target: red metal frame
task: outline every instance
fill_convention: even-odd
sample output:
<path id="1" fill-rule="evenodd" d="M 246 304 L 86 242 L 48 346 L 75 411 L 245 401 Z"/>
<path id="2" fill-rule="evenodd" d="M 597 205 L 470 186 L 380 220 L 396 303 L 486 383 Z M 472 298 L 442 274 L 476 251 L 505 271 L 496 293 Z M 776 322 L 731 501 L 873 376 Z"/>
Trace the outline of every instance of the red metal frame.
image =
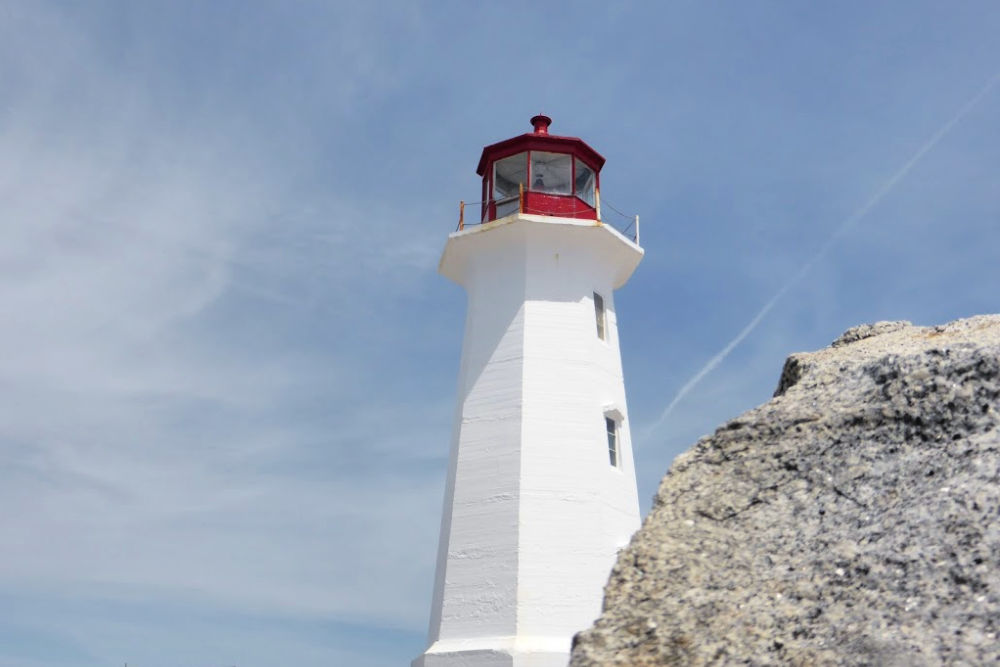
<path id="1" fill-rule="evenodd" d="M 493 166 L 496 161 L 525 151 L 527 182 L 531 184 L 531 151 L 540 151 L 566 154 L 579 159 L 595 171 L 595 192 L 600 190 L 600 171 L 606 159 L 579 138 L 553 135 L 548 134 L 549 118 L 539 115 L 531 119 L 535 131 L 505 140 L 485 147 L 477 167 L 477 174 L 484 178 L 484 210 L 486 222 L 496 219 L 496 203 L 493 197 Z M 524 192 L 524 212 L 582 219 L 597 219 L 597 210 L 586 203 L 575 194 L 561 195 L 536 192 L 527 187 Z M 571 182 L 574 190 L 576 186 L 576 159 L 571 162 Z"/>

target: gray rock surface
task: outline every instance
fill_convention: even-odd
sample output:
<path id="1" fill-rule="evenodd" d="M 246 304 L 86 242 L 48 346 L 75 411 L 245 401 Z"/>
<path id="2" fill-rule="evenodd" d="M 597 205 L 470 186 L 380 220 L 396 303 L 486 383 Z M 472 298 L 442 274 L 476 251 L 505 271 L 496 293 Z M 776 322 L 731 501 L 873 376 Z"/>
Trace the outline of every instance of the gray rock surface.
<path id="1" fill-rule="evenodd" d="M 606 588 L 605 611 L 594 627 L 576 636 L 571 666 L 609 665 L 993 665 L 1000 660 L 1000 316 L 979 316 L 936 327 L 917 327 L 905 322 L 867 325 L 849 330 L 829 348 L 788 358 L 773 400 L 725 424 L 676 460 L 658 490 L 653 509 L 614 568 Z"/>

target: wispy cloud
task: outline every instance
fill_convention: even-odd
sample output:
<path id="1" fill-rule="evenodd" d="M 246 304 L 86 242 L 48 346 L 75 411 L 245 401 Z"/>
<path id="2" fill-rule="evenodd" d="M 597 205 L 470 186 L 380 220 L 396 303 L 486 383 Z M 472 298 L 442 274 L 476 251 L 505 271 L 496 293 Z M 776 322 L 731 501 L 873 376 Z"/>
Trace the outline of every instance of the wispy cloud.
<path id="1" fill-rule="evenodd" d="M 841 222 L 819 248 L 779 289 L 750 320 L 743 329 L 689 379 L 684 383 L 664 409 L 657 420 L 643 429 L 642 440 L 647 440 L 665 423 L 674 409 L 698 383 L 719 366 L 742 341 L 752 333 L 783 297 L 803 279 L 817 263 L 821 261 L 834 246 L 838 239 L 849 231 L 890 193 L 909 173 L 948 133 L 958 123 L 990 93 L 1000 79 L 1000 71 L 991 77 L 982 88 L 961 106 L 956 113 L 925 141 L 913 155 L 882 184 L 861 207 Z"/>
<path id="2" fill-rule="evenodd" d="M 9 511 L 0 532 L 0 589 L 57 588 L 88 596 L 197 600 L 208 606 L 359 619 L 397 627 L 421 621 L 425 608 L 420 566 L 384 545 L 399 538 L 416 544 L 435 539 L 410 528 L 438 512 L 437 476 L 401 477 L 395 465 L 359 477 L 339 462 L 360 447 L 393 451 L 409 446 L 418 454 L 431 448 L 412 427 L 372 413 L 365 437 L 352 425 L 369 409 L 358 406 L 352 389 L 365 364 L 306 330 L 323 310 L 352 315 L 371 305 L 371 295 L 415 289 L 414 275 L 433 269 L 437 249 L 397 233 L 403 223 L 396 209 L 353 203 L 350 194 L 329 192 L 295 204 L 294 183 L 254 152 L 246 126 L 228 124 L 224 109 L 205 109 L 179 120 L 157 108 L 158 84 L 109 65 L 94 40 L 58 12 L 18 6 L 15 21 L 0 29 L 0 61 L 11 86 L 0 119 L 0 319 L 0 452 L 0 498 Z M 379 76 L 358 34 L 341 47 L 364 66 L 340 92 L 345 104 Z M 299 346 L 285 347 L 283 328 L 301 328 Z M 334 403 L 323 408 L 310 402 L 317 392 Z M 297 157 L 307 164 L 317 156 L 306 150 Z M 301 347 L 326 350 L 310 357 Z"/>
<path id="3" fill-rule="evenodd" d="M 397 664 L 419 651 L 426 623 L 464 314 L 462 290 L 434 274 L 441 245 L 456 221 L 458 200 L 478 198 L 474 164 L 481 146 L 525 130 L 527 118 L 541 109 L 556 118 L 557 132 L 580 135 L 608 157 L 601 187 L 616 207 L 641 213 L 648 256 L 619 299 L 631 418 L 638 425 L 662 414 L 661 392 L 697 373 L 694 360 L 725 346 L 720 333 L 754 318 L 754 294 L 774 294 L 877 181 L 950 111 L 945 103 L 967 94 L 975 62 L 995 62 L 999 14 L 986 5 L 959 13 L 916 3 L 900 24 L 897 7 L 767 12 L 706 6 L 520 7 L 532 20 L 513 24 L 509 6 L 442 7 L 409 3 L 49 3 L 12 0 L 0 5 L 0 501 L 0 664 L 143 665 Z M 984 308 L 996 295 L 993 152 L 990 138 L 962 145 L 993 104 L 991 97 L 911 172 L 873 216 L 796 287 L 802 308 L 773 308 L 683 404 L 639 454 L 644 499 L 679 448 L 771 387 L 781 357 L 862 318 Z M 912 103 L 916 89 L 937 91 L 918 109 Z M 959 220 L 943 235 L 936 220 Z"/>

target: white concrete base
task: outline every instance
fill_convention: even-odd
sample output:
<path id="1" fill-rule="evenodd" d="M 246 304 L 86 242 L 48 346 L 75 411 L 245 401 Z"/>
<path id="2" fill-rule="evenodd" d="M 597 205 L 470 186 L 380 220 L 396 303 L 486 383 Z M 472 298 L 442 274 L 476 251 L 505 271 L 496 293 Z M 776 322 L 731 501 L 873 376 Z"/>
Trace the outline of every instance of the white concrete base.
<path id="1" fill-rule="evenodd" d="M 439 641 L 432 645 L 424 654 L 412 661 L 411 667 L 566 667 L 569 661 L 570 647 L 565 637 L 495 637 L 464 640 Z"/>

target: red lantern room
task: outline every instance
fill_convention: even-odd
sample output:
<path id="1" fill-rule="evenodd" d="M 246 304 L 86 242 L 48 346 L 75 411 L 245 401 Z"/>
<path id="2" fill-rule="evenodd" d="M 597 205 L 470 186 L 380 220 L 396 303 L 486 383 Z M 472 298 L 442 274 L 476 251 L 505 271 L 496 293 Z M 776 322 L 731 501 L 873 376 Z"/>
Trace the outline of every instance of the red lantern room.
<path id="1" fill-rule="evenodd" d="M 530 120 L 534 131 L 484 147 L 476 172 L 483 178 L 482 221 L 487 222 L 518 212 L 582 219 L 599 219 L 599 172 L 606 160 L 580 138 L 550 135 L 547 131 L 552 119 L 543 115 L 537 115 Z"/>

